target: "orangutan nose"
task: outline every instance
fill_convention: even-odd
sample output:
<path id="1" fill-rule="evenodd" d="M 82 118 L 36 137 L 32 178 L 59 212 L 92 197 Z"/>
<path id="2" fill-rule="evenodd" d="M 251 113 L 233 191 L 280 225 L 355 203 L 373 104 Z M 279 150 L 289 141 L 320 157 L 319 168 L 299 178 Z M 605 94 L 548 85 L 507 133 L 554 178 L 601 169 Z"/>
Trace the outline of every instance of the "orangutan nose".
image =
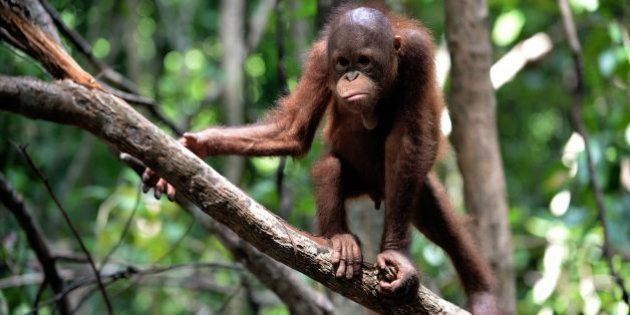
<path id="1" fill-rule="evenodd" d="M 352 71 L 345 74 L 346 78 L 348 81 L 352 81 L 356 79 L 358 77 L 359 73 L 358 71 Z"/>

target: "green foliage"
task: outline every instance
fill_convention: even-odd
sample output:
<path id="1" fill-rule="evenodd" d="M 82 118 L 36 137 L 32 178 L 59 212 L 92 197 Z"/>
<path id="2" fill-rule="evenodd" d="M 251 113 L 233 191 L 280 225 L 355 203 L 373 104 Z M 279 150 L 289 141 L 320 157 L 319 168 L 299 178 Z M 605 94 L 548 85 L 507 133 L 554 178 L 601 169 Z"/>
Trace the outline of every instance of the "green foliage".
<path id="1" fill-rule="evenodd" d="M 587 174 L 583 143 L 574 136 L 567 116 L 571 101 L 569 85 L 574 81 L 570 52 L 562 36 L 560 20 L 555 1 L 491 0 L 489 25 L 496 61 L 521 41 L 539 32 L 549 33 L 555 45 L 552 52 L 526 67 L 497 92 L 498 127 L 510 205 L 509 219 L 513 235 L 519 314 L 627 314 L 628 306 L 620 303 L 620 292 L 611 279 L 602 251 L 603 236 Z M 232 262 L 230 254 L 213 235 L 209 234 L 173 203 L 154 201 L 151 195 L 138 195 L 139 177 L 117 160 L 103 143 L 73 128 L 0 113 L 0 171 L 23 196 L 55 252 L 79 252 L 79 248 L 38 178 L 30 171 L 11 143 L 25 144 L 37 164 L 45 173 L 98 262 L 120 242 L 110 261 L 121 269 L 128 265 L 146 267 L 197 262 Z M 222 99 L 210 95 L 227 80 L 220 67 L 225 49 L 220 39 L 220 1 L 143 0 L 127 1 L 50 1 L 67 25 L 79 32 L 93 47 L 94 55 L 137 83 L 143 94 L 158 100 L 167 118 L 190 131 L 225 123 L 226 108 Z M 630 225 L 626 224 L 630 213 L 630 43 L 627 5 L 623 1 L 571 0 L 582 47 L 586 90 L 583 100 L 583 118 L 591 136 L 589 148 L 593 154 L 598 179 L 602 183 L 616 270 L 630 284 Z M 225 306 L 233 313 L 254 313 L 242 289 L 233 300 L 229 296 L 246 281 L 254 283 L 250 288 L 255 295 L 266 290 L 249 275 L 236 270 L 199 268 L 194 270 L 180 270 L 147 277 L 146 283 L 135 283 L 133 279 L 120 280 L 108 288 L 116 309 L 129 314 L 175 314 L 195 312 L 203 308 L 215 311 Z M 244 121 L 257 121 L 279 98 L 276 16 L 272 11 L 259 44 L 244 58 Z M 300 76 L 304 49 L 316 36 L 317 1 L 311 0 L 283 4 L 285 67 L 289 89 L 294 89 Z M 317 139 L 311 152 L 301 160 L 288 159 L 284 179 L 293 203 L 288 220 L 300 228 L 312 230 L 315 209 L 309 168 L 325 148 Z M 461 304 L 466 302 L 445 253 L 415 232 L 412 253 L 430 284 L 448 299 Z M 40 272 L 24 236 L 11 215 L 0 207 L 0 278 Z M 275 180 L 279 158 L 249 158 L 240 186 L 269 209 L 280 208 Z M 429 0 L 417 1 L 388 1 L 394 9 L 422 20 L 439 43 L 444 37 L 444 10 L 442 1 Z M 0 314 L 22 314 L 30 311 L 38 285 L 23 285 L 0 290 Z M 0 73 L 50 78 L 27 56 L 1 44 L 0 49 Z M 462 198 L 452 157 L 438 167 L 458 201 Z M 81 310 L 99 313 L 104 307 L 98 294 L 92 296 Z M 274 302 L 261 305 L 262 314 L 287 314 L 285 306 Z M 212 288 L 190 289 L 181 280 L 208 279 Z M 225 158 L 210 158 L 206 161 L 219 171 L 225 171 Z M 86 69 L 94 71 L 67 41 L 66 46 Z M 247 1 L 247 22 L 259 1 Z M 305 38 L 297 36 L 298 23 L 306 29 Z M 42 314 L 52 313 L 51 305 L 45 305 Z M 47 289 L 41 301 L 53 297 Z M 120 240 L 127 223 L 131 223 L 126 235 Z M 74 268 L 73 264 L 61 263 L 61 268 Z M 163 123 L 155 122 L 169 132 Z"/>

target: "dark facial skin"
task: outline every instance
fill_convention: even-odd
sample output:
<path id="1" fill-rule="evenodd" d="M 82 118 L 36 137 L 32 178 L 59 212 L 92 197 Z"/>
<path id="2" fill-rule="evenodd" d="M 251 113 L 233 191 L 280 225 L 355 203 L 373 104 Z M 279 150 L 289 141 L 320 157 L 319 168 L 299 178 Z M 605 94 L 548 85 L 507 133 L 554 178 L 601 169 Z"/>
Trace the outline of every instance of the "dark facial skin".
<path id="1" fill-rule="evenodd" d="M 212 127 L 199 132 L 186 134 L 180 141 L 187 148 L 201 157 L 212 155 L 273 156 L 288 155 L 299 157 L 307 153 L 325 113 L 327 120 L 324 136 L 328 150 L 313 167 L 312 174 L 320 237 L 312 236 L 315 242 L 328 244 L 332 250 L 331 259 L 335 276 L 361 280 L 362 256 L 360 242 L 348 228 L 345 204 L 348 199 L 368 195 L 376 204 L 384 203 L 384 225 L 377 263 L 380 270 L 378 291 L 384 303 L 402 304 L 417 296 L 419 281 L 418 271 L 409 255 L 410 229 L 412 225 L 448 253 L 467 293 L 470 308 L 474 314 L 493 315 L 499 313 L 494 296 L 492 274 L 448 200 L 448 196 L 440 182 L 429 172 L 436 161 L 440 137 L 439 124 L 443 103 L 440 88 L 436 85 L 433 47 L 430 34 L 419 22 L 369 8 L 341 8 L 333 17 L 320 38 L 313 46 L 298 85 L 292 93 L 278 101 L 278 106 L 260 122 L 248 126 Z M 175 189 L 151 170 L 147 170 L 142 178 L 147 190 L 153 187 L 158 198 L 164 193 L 170 198 L 174 197 Z"/>
<path id="2" fill-rule="evenodd" d="M 374 129 L 378 123 L 378 118 L 376 114 L 376 106 L 382 95 L 388 93 L 397 71 L 397 51 L 400 47 L 400 37 L 394 37 L 390 24 L 384 15 L 374 9 L 358 8 L 343 15 L 333 27 L 328 43 L 327 51 L 329 66 L 332 72 L 331 76 L 334 80 L 334 90 L 337 98 L 349 111 L 360 114 L 364 127 L 368 129 Z"/>

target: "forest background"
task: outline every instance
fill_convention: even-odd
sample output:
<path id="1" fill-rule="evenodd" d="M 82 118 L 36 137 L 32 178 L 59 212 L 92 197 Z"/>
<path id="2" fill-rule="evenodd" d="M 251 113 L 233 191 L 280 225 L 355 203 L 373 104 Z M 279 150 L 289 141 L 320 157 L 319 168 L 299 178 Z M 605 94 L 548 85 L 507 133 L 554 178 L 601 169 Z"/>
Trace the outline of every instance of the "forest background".
<path id="1" fill-rule="evenodd" d="M 516 312 L 523 314 L 628 314 L 628 307 L 610 269 L 611 263 L 621 282 L 630 282 L 630 118 L 630 6 L 626 1 L 602 0 L 569 0 L 581 46 L 584 86 L 581 119 L 589 135 L 588 146 L 574 128 L 570 116 L 575 76 L 570 46 L 566 40 L 560 11 L 555 1 L 488 0 L 488 25 L 493 63 L 490 78 L 495 89 L 497 130 L 507 190 L 507 215 L 512 241 Z M 175 204 L 140 192 L 139 176 L 95 137 L 75 128 L 0 112 L 0 171 L 7 183 L 20 193 L 55 255 L 64 280 L 75 283 L 91 274 L 77 241 L 41 181 L 23 156 L 25 150 L 46 177 L 90 252 L 105 273 L 131 269 L 142 271 L 119 278 L 107 286 L 114 312 L 134 314 L 223 313 L 236 314 L 287 314 L 287 305 L 241 265 L 213 230 Z M 295 88 L 308 47 L 313 42 L 334 1 L 269 1 L 129 0 L 74 1 L 50 0 L 64 25 L 91 46 L 88 57 L 61 32 L 66 49 L 98 79 L 107 78 L 109 69 L 124 75 L 139 93 L 155 103 L 135 108 L 174 137 L 183 131 L 257 121 L 282 94 Z M 207 158 L 207 162 L 253 198 L 299 228 L 314 232 L 314 203 L 309 168 L 325 148 L 317 139 L 310 153 L 302 159 L 258 158 Z M 0 314 L 26 314 L 37 304 L 43 315 L 54 311 L 53 293 L 39 290 L 43 273 L 20 225 L 6 208 L 0 206 Z M 415 232 L 411 253 L 423 274 L 423 284 L 447 300 L 462 306 L 466 301 L 448 259 L 441 250 Z M 411 1 L 387 1 L 393 11 L 422 20 L 433 34 L 437 48 L 438 76 L 447 96 L 451 85 L 444 2 L 431 0 Z M 359 201 L 351 205 L 352 228 L 363 240 L 369 260 L 378 246 L 381 211 L 376 213 L 371 202 Z M 50 80 L 49 75 L 31 58 L 5 43 L 0 46 L 0 74 L 32 77 Z M 464 187 L 455 152 L 451 148 L 436 168 L 458 210 L 465 212 Z M 69 296 L 80 312 L 87 314 L 106 308 L 93 282 L 82 285 Z M 605 254 L 604 235 L 584 148 L 588 148 L 606 212 L 609 258 Z M 359 305 L 333 293 L 327 295 L 340 313 L 363 311 Z M 441 123 L 445 136 L 453 131 L 447 111 Z M 322 292 L 325 288 L 304 276 L 297 279 Z"/>

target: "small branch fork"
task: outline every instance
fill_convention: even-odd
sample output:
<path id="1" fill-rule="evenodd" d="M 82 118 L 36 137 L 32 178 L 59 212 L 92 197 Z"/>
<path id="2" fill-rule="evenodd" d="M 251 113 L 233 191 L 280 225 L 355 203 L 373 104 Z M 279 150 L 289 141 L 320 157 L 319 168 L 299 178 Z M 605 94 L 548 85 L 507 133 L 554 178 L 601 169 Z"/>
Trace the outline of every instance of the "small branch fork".
<path id="1" fill-rule="evenodd" d="M 596 204 L 598 221 L 600 221 L 603 231 L 603 255 L 608 265 L 610 274 L 622 292 L 622 298 L 626 304 L 630 304 L 628 291 L 626 289 L 623 279 L 619 276 L 615 270 L 613 262 L 613 252 L 610 241 L 610 235 L 607 218 L 603 192 L 597 176 L 590 147 L 590 137 L 584 125 L 581 112 L 583 97 L 585 93 L 585 88 L 583 72 L 582 52 L 574 21 L 567 0 L 558 0 L 564 30 L 571 52 L 575 74 L 575 84 L 573 88 L 572 98 L 573 102 L 570 111 L 570 117 L 571 123 L 575 131 L 582 136 L 584 142 L 589 184 L 591 187 Z"/>

